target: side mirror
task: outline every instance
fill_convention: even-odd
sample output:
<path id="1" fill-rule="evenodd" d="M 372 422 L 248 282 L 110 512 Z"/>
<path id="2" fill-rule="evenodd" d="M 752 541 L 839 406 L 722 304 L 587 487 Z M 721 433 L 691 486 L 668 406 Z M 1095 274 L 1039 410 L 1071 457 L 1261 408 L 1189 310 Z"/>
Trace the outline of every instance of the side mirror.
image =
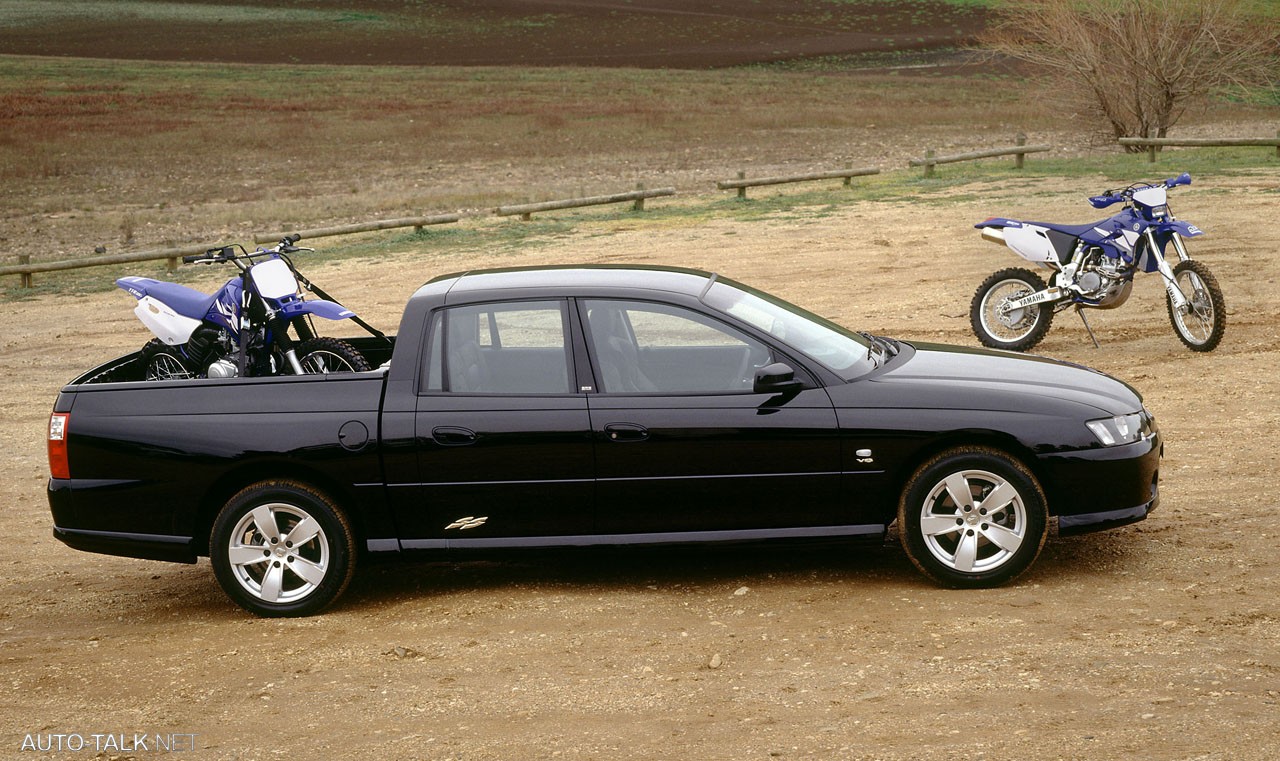
<path id="1" fill-rule="evenodd" d="M 781 394 L 798 392 L 803 386 L 803 382 L 794 378 L 794 370 L 784 363 L 776 362 L 758 369 L 755 374 L 753 388 L 754 393 L 762 393 Z"/>

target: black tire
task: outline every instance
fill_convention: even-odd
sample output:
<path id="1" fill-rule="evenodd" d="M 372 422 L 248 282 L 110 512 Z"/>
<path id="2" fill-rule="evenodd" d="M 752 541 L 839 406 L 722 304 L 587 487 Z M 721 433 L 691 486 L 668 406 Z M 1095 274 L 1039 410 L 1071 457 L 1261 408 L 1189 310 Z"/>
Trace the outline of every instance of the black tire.
<path id="1" fill-rule="evenodd" d="M 297 348 L 297 357 L 305 373 L 363 372 L 372 369 L 364 356 L 350 344 L 337 338 L 321 337 L 302 342 Z"/>
<path id="2" fill-rule="evenodd" d="M 984 447 L 963 447 L 944 452 L 920 466 L 908 481 L 899 503 L 898 522 L 900 541 L 913 564 L 926 575 L 942 585 L 955 588 L 983 588 L 1005 584 L 1026 570 L 1037 559 L 1048 533 L 1047 501 L 1034 475 L 1020 461 L 998 450 Z"/>
<path id="3" fill-rule="evenodd" d="M 970 309 L 971 328 L 981 343 L 987 347 L 1015 351 L 1027 351 L 1040 342 L 1050 328 L 1054 313 L 1052 305 L 1047 303 L 1025 307 L 1002 317 L 997 311 L 1002 303 L 1044 290 L 1047 286 L 1038 274 L 1023 268 L 1009 268 L 997 272 L 985 279 L 975 292 Z"/>
<path id="4" fill-rule="evenodd" d="M 158 339 L 151 339 L 140 351 L 140 360 L 143 366 L 144 379 L 148 381 L 159 380 L 167 380 L 188 379 L 196 377 L 189 364 L 177 347 L 167 345 Z"/>
<path id="5" fill-rule="evenodd" d="M 234 495 L 217 515 L 210 537 L 210 555 L 216 578 L 227 595 L 240 606 L 262 617 L 294 617 L 312 615 L 333 602 L 347 587 L 354 573 L 356 561 L 355 537 L 347 518 L 328 496 L 304 484 L 287 480 L 273 480 L 255 484 Z"/>
<path id="6" fill-rule="evenodd" d="M 1171 299 L 1166 295 L 1166 303 L 1170 321 L 1179 339 L 1192 351 L 1207 352 L 1216 348 L 1224 335 L 1226 323 L 1226 311 L 1224 297 L 1216 279 L 1204 263 L 1192 259 L 1178 263 L 1173 269 L 1174 281 L 1188 300 L 1188 312 L 1184 314 L 1175 310 Z"/>

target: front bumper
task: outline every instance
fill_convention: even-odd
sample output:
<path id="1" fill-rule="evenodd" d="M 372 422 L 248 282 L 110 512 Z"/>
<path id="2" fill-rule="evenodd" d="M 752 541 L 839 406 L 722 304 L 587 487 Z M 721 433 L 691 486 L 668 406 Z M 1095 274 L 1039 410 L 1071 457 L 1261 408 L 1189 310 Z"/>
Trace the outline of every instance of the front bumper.
<path id="1" fill-rule="evenodd" d="M 1142 521 L 1159 506 L 1158 486 L 1153 482 L 1152 487 L 1153 498 L 1149 502 L 1132 508 L 1077 515 L 1059 516 L 1058 531 L 1060 536 L 1068 536 L 1109 529 Z"/>
<path id="2" fill-rule="evenodd" d="M 1150 436 L 1132 444 L 1044 454 L 1038 458 L 1037 470 L 1048 499 L 1050 515 L 1058 516 L 1059 535 L 1071 535 L 1107 529 L 1140 521 L 1159 506 L 1159 467 L 1163 452 L 1163 441 L 1157 429 Z"/>

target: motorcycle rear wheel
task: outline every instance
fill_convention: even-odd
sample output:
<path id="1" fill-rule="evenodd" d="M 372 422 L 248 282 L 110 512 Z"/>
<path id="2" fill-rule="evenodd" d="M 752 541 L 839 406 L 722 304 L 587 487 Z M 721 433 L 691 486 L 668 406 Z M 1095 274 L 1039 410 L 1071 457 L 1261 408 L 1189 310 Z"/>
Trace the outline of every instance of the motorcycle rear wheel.
<path id="1" fill-rule="evenodd" d="M 355 347 L 343 340 L 329 337 L 309 339 L 298 345 L 297 356 L 304 373 L 364 372 L 371 369 L 367 360 Z"/>
<path id="2" fill-rule="evenodd" d="M 982 344 L 991 348 L 1016 351 L 1027 351 L 1040 342 L 1050 328 L 1054 312 L 1051 304 L 1038 304 L 1013 310 L 1002 316 L 997 311 L 1002 304 L 1045 290 L 1046 284 L 1035 272 L 1022 268 L 1008 268 L 992 274 L 978 287 L 971 302 L 970 317 L 972 330 Z"/>
<path id="3" fill-rule="evenodd" d="M 1226 313 L 1224 297 L 1216 279 L 1204 263 L 1193 260 L 1186 260 L 1173 267 L 1174 282 L 1187 300 L 1186 313 L 1176 310 L 1166 294 L 1166 300 L 1170 321 L 1179 339 L 1192 351 L 1203 352 L 1211 351 L 1217 347 L 1225 332 Z"/>
<path id="4" fill-rule="evenodd" d="M 139 357 L 144 369 L 144 379 L 148 381 L 161 380 L 174 380 L 195 378 L 195 374 L 191 370 L 177 347 L 170 346 L 157 339 L 153 339 L 146 343 L 139 353 Z"/>

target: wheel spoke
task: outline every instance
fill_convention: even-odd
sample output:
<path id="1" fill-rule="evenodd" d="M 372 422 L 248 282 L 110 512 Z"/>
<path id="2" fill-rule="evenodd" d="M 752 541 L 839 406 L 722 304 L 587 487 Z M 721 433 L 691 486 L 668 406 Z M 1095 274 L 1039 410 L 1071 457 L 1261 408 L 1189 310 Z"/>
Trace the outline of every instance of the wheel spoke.
<path id="1" fill-rule="evenodd" d="M 264 555 L 264 547 L 245 545 L 236 545 L 229 548 L 228 553 L 228 561 L 234 566 L 247 566 L 257 564 L 269 559 L 269 555 Z"/>
<path id="2" fill-rule="evenodd" d="M 299 556 L 295 556 L 289 565 L 289 569 L 305 581 L 313 585 L 318 585 L 324 580 L 326 573 L 326 568 L 318 564 Z"/>
<path id="3" fill-rule="evenodd" d="M 972 488 L 962 473 L 956 473 L 947 477 L 945 481 L 947 492 L 959 511 L 973 506 Z"/>
<path id="4" fill-rule="evenodd" d="M 290 542 L 294 548 L 300 547 L 315 537 L 319 532 L 321 528 L 318 522 L 313 517 L 307 517 L 292 528 L 286 536 L 282 537 L 282 541 Z"/>
<path id="5" fill-rule="evenodd" d="M 1023 538 L 1007 528 L 998 524 L 988 523 L 985 529 L 981 530 L 983 536 L 1002 550 L 1011 553 L 1016 552 L 1022 543 Z"/>
<path id="6" fill-rule="evenodd" d="M 265 541 L 269 543 L 274 539 L 278 539 L 279 535 L 279 530 L 275 520 L 274 514 L 270 508 L 264 505 L 256 508 L 252 512 L 254 523 L 258 531 L 263 537 Z"/>
<path id="7" fill-rule="evenodd" d="M 260 597 L 266 602 L 277 602 L 279 598 L 283 584 L 284 570 L 281 563 L 273 562 L 268 569 L 262 581 Z"/>
<path id="8" fill-rule="evenodd" d="M 957 518 L 950 516 L 925 516 L 921 518 L 921 527 L 922 533 L 928 536 L 939 536 L 953 533 L 963 528 L 963 526 L 957 523 Z"/>
<path id="9" fill-rule="evenodd" d="M 986 510 L 988 517 L 992 514 L 997 512 L 1008 505 L 1019 496 L 1015 487 L 1007 481 L 1003 481 L 989 494 L 983 499 L 980 506 Z"/>
<path id="10" fill-rule="evenodd" d="M 978 539 L 976 533 L 966 531 L 962 536 L 957 547 L 954 559 L 954 567 L 960 572 L 972 572 L 977 557 Z"/>

